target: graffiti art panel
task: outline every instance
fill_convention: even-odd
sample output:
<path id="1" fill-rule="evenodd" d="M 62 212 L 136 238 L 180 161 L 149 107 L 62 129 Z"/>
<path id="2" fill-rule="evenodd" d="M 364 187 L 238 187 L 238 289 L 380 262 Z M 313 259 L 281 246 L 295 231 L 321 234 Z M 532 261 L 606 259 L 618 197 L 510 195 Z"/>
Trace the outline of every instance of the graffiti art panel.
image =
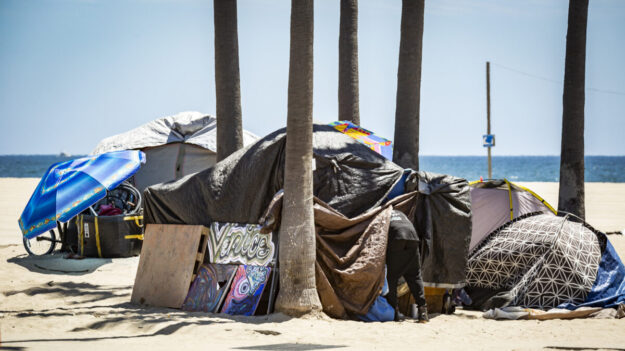
<path id="1" fill-rule="evenodd" d="M 271 264 L 275 250 L 275 246 L 272 240 L 272 233 L 264 234 L 260 233 L 261 226 L 253 224 L 247 224 L 225 223 L 213 222 L 210 227 L 207 254 L 208 252 L 209 262 L 220 264 L 236 264 L 266 266 Z"/>
<path id="2" fill-rule="evenodd" d="M 240 265 L 232 282 L 231 288 L 226 298 L 223 306 L 220 312 L 235 315 L 244 315 L 249 316 L 253 315 L 257 307 L 264 289 L 267 283 L 271 271 L 270 267 L 244 265 Z"/>
<path id="3" fill-rule="evenodd" d="M 183 304 L 182 309 L 186 311 L 218 312 L 218 310 L 232 281 L 234 275 L 237 269 L 237 265 L 225 265 L 204 264 L 200 268 L 196 277 Z"/>

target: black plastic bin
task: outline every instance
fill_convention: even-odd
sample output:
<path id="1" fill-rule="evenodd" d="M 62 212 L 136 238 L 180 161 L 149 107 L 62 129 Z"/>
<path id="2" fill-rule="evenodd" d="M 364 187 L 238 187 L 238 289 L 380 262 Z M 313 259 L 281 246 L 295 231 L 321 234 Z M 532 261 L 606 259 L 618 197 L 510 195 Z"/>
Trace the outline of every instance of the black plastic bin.
<path id="1" fill-rule="evenodd" d="M 90 215 L 80 214 L 69 222 L 66 234 L 66 244 L 76 253 L 86 257 L 101 257 L 105 258 L 128 257 L 139 255 L 141 250 L 143 237 L 143 215 L 94 216 Z"/>

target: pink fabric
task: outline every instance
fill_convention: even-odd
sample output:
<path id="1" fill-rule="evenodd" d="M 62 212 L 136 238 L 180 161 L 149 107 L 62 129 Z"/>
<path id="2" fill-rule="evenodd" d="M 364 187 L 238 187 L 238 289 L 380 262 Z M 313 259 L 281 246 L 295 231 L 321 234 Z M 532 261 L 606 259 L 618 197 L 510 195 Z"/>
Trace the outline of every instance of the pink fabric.
<path id="1" fill-rule="evenodd" d="M 119 215 L 123 213 L 124 212 L 120 209 L 113 206 L 115 205 L 108 205 L 104 204 L 106 205 L 101 205 L 99 211 L 98 215 L 101 216 L 110 216 Z"/>

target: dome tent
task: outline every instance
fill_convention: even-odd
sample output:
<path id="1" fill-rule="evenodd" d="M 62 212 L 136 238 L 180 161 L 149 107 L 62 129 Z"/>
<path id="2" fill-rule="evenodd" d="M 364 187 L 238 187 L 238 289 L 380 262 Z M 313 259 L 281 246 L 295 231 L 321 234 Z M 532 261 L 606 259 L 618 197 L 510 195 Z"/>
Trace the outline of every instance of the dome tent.
<path id="1" fill-rule="evenodd" d="M 146 163 L 134 176 L 135 185 L 142 191 L 149 185 L 175 180 L 189 174 L 195 173 L 212 166 L 216 163 L 217 142 L 216 123 L 216 117 L 198 112 L 182 112 L 175 115 L 160 118 L 147 123 L 129 131 L 103 139 L 96 147 L 91 154 L 95 155 L 112 151 L 123 150 L 142 150 L 146 155 Z M 244 146 L 251 144 L 259 138 L 249 131 L 243 131 L 243 140 Z"/>
<path id="2" fill-rule="evenodd" d="M 556 214 L 556 210 L 542 198 L 531 190 L 511 182 L 506 179 L 496 180 L 476 181 L 470 183 L 471 190 L 472 216 L 472 232 L 470 245 L 469 249 L 472 250 L 492 232 L 496 229 L 508 222 L 523 215 L 535 212 L 541 212 L 554 215 Z"/>

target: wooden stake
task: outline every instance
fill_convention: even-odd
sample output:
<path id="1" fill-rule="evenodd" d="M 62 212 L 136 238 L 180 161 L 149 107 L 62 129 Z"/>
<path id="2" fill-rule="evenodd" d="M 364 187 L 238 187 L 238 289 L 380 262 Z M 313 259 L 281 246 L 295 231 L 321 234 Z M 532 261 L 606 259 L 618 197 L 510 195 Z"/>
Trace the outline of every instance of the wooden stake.
<path id="1" fill-rule="evenodd" d="M 490 63 L 488 60 L 486 63 L 486 78 L 487 100 L 487 135 L 491 135 L 490 112 Z M 487 147 L 488 157 L 488 179 L 492 179 L 492 168 L 491 151 L 491 147 L 489 146 Z"/>

